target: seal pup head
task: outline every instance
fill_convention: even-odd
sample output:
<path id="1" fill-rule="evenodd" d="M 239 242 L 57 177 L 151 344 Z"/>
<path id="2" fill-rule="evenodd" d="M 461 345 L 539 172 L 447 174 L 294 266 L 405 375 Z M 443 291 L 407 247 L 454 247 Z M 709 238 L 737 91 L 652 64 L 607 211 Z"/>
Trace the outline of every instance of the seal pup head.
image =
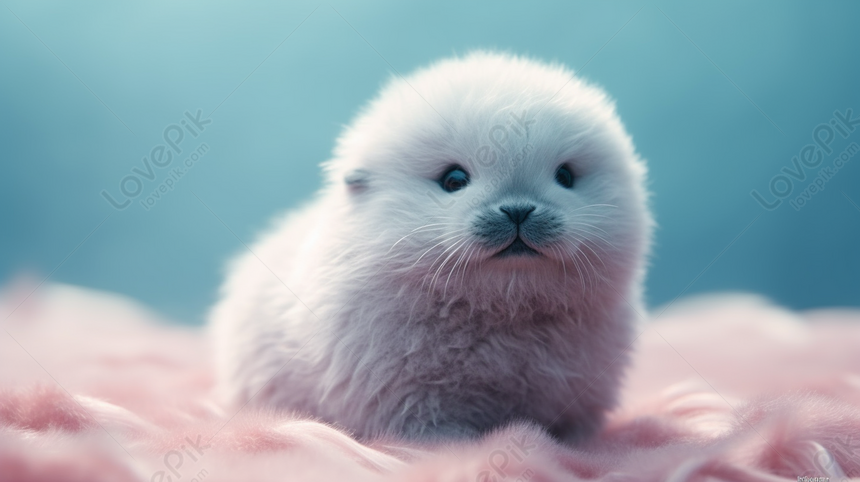
<path id="1" fill-rule="evenodd" d="M 417 287 L 448 301 L 465 300 L 480 304 L 516 304 L 539 298 L 563 305 L 612 294 L 637 296 L 652 225 L 644 185 L 646 171 L 607 96 L 562 67 L 508 55 L 481 52 L 437 63 L 406 78 L 394 78 L 345 131 L 338 142 L 334 158 L 326 164 L 330 188 L 343 211 L 351 262 L 377 271 L 376 275 L 398 287 Z"/>

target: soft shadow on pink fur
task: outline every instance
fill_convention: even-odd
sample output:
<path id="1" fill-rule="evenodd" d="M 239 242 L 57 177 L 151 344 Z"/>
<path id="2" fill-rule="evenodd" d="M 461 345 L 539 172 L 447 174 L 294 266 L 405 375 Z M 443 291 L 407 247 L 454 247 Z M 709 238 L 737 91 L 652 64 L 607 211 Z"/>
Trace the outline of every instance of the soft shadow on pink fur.
<path id="1" fill-rule="evenodd" d="M 561 446 L 529 424 L 517 424 L 475 441 L 421 447 L 389 439 L 360 444 L 343 431 L 294 414 L 247 409 L 228 413 L 209 399 L 212 380 L 204 336 L 199 329 L 169 325 L 128 299 L 62 285 L 43 286 L 3 323 L 0 338 L 0 481 L 235 481 L 256 480 L 443 481 L 551 481 L 586 480 L 619 481 L 787 481 L 802 476 L 824 476 L 835 482 L 860 475 L 860 311 L 841 310 L 792 313 L 750 296 L 722 296 L 680 301 L 645 327 L 635 346 L 634 363 L 626 378 L 622 404 L 596 438 L 576 448 Z M 34 287 L 20 282 L 0 292 L 0 314 L 14 310 Z"/>

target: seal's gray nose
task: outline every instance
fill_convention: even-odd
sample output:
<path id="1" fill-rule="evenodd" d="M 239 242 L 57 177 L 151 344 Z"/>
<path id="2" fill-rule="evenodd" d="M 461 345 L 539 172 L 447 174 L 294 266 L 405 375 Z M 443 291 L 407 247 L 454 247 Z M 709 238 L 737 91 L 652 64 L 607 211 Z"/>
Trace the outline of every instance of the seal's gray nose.
<path id="1" fill-rule="evenodd" d="M 501 206 L 499 209 L 507 215 L 511 220 L 513 222 L 518 225 L 525 221 L 529 214 L 537 208 L 533 205 L 529 204 L 510 204 Z"/>

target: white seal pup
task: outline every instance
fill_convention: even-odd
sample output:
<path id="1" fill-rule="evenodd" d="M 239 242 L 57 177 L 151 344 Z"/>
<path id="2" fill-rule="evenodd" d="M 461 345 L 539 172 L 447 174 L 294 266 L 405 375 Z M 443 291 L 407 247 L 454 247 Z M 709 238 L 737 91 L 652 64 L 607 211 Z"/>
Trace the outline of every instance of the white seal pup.
<path id="1" fill-rule="evenodd" d="M 359 438 L 392 435 L 421 440 L 472 437 L 519 419 L 539 423 L 559 438 L 574 441 L 595 431 L 616 401 L 638 312 L 642 314 L 642 281 L 652 226 L 644 184 L 646 171 L 606 94 L 563 68 L 505 54 L 478 53 L 439 62 L 406 78 L 394 78 L 341 135 L 332 159 L 324 164 L 327 180 L 314 202 L 284 217 L 232 264 L 220 300 L 211 313 L 221 390 L 237 408 L 249 404 L 297 411 L 350 430 Z"/>

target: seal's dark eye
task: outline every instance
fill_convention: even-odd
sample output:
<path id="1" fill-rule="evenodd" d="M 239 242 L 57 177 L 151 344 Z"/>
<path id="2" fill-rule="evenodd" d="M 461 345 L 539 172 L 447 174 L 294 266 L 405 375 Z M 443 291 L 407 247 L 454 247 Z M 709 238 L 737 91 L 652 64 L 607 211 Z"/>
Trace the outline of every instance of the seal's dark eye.
<path id="1" fill-rule="evenodd" d="M 557 183 L 564 187 L 568 189 L 572 189 L 574 182 L 574 176 L 567 166 L 562 165 L 558 169 L 555 174 L 555 179 Z"/>
<path id="2" fill-rule="evenodd" d="M 469 176 L 467 172 L 458 166 L 455 166 L 447 171 L 441 178 L 439 181 L 442 188 L 447 192 L 454 192 L 463 189 L 469 183 Z"/>

